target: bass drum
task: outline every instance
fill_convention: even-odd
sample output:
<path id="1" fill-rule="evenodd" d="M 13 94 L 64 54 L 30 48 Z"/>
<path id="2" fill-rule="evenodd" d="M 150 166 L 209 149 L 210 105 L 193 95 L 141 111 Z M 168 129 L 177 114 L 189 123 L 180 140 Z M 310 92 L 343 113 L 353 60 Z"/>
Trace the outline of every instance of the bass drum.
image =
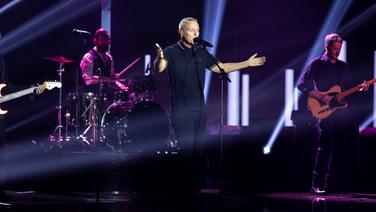
<path id="1" fill-rule="evenodd" d="M 114 150 L 121 151 L 124 145 L 130 142 L 129 138 L 128 138 L 126 133 L 127 125 L 127 115 L 131 110 L 133 103 L 125 102 L 115 102 L 109 106 L 106 110 L 102 117 L 101 122 L 101 131 L 102 137 L 108 146 Z"/>
<path id="2" fill-rule="evenodd" d="M 118 151 L 129 152 L 147 151 L 151 150 L 154 151 L 163 149 L 167 147 L 167 141 L 169 134 L 169 122 L 165 110 L 157 103 L 149 101 L 143 101 L 145 102 L 140 102 L 135 105 L 125 102 L 116 102 L 108 107 L 101 120 L 102 134 L 107 145 Z"/>

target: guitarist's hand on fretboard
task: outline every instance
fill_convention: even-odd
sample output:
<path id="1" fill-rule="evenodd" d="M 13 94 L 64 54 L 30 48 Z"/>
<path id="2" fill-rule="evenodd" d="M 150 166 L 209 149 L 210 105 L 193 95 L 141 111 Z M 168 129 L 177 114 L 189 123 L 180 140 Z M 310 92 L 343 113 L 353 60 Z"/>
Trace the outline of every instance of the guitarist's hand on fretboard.
<path id="1" fill-rule="evenodd" d="M 45 88 L 43 85 L 39 85 L 35 88 L 34 93 L 39 95 L 40 94 L 44 92 Z"/>
<path id="2" fill-rule="evenodd" d="M 365 80 L 363 83 L 359 85 L 359 91 L 363 91 L 361 92 L 366 91 L 369 89 L 369 85 L 368 82 L 367 84 Z"/>

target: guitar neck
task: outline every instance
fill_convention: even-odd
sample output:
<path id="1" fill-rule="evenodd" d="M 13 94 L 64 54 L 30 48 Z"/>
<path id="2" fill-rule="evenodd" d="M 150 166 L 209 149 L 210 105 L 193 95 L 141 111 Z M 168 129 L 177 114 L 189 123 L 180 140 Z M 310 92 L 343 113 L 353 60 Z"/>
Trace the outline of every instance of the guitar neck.
<path id="1" fill-rule="evenodd" d="M 0 103 L 3 103 L 20 97 L 33 93 L 33 91 L 38 87 L 33 87 L 20 91 L 16 92 L 3 96 L 0 97 Z"/>
<path id="2" fill-rule="evenodd" d="M 344 91 L 337 95 L 337 98 L 340 100 L 344 99 L 346 96 L 347 98 L 347 96 L 359 91 L 359 86 L 355 86 L 355 87 L 348 89 Z M 365 83 L 369 85 L 371 85 L 375 83 L 376 81 L 376 79 L 371 79 L 373 80 L 370 80 L 366 82 Z"/>

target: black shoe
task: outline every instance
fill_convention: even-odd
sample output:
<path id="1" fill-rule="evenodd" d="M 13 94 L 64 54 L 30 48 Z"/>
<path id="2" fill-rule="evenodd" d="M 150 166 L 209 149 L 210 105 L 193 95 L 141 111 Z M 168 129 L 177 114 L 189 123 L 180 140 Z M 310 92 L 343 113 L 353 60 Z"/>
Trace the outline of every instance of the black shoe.
<path id="1" fill-rule="evenodd" d="M 311 189 L 311 193 L 315 195 L 327 195 L 327 192 L 324 190 L 322 190 L 316 187 L 312 186 Z"/>

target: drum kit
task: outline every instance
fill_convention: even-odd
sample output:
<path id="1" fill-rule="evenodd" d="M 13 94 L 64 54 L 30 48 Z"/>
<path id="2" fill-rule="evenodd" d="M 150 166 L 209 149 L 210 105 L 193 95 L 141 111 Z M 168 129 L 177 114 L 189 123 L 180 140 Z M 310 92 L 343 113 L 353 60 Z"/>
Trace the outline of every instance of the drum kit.
<path id="1" fill-rule="evenodd" d="M 160 150 L 165 149 L 170 146 L 169 138 L 170 134 L 169 121 L 166 113 L 163 107 L 154 101 L 155 93 L 154 79 L 150 77 L 142 77 L 131 79 L 120 79 L 117 77 L 102 80 L 110 89 L 99 99 L 97 93 L 93 92 L 83 92 L 67 93 L 66 100 L 65 127 L 62 124 L 61 114 L 62 108 L 62 93 L 61 88 L 59 94 L 59 105 L 57 106 L 58 118 L 58 124 L 53 135 L 50 136 L 50 141 L 55 142 L 59 147 L 63 147 L 65 143 L 79 143 L 90 149 L 99 146 L 105 146 L 109 151 L 126 152 L 136 152 L 148 150 Z M 60 81 L 62 81 L 63 65 L 74 61 L 64 57 L 46 57 L 45 59 L 55 62 L 59 62 L 59 67 L 58 71 Z M 126 89 L 121 89 L 114 85 L 116 81 L 121 81 L 126 87 Z M 62 130 L 65 128 L 65 136 L 62 135 Z"/>

